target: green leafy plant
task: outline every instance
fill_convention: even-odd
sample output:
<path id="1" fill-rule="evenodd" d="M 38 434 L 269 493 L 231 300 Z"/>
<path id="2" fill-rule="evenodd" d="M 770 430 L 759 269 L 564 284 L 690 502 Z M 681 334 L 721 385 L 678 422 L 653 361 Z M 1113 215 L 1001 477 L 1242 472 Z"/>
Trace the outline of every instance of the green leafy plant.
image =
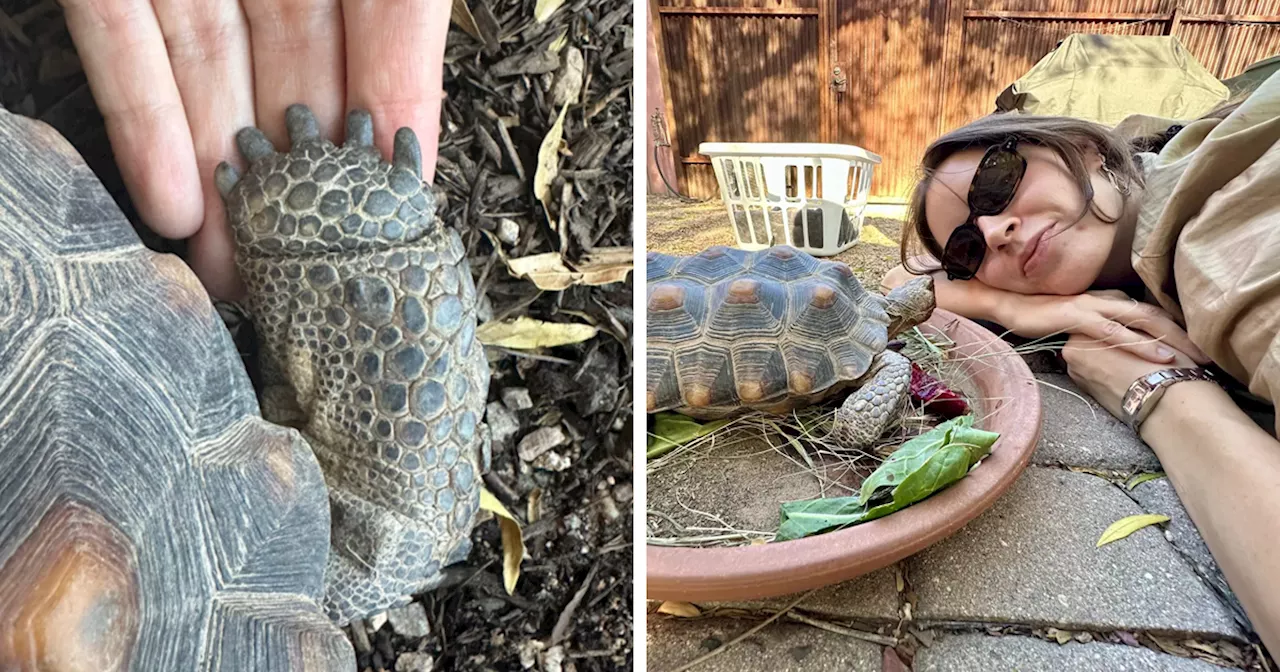
<path id="1" fill-rule="evenodd" d="M 971 414 L 956 418 L 906 442 L 864 481 L 858 495 L 853 496 L 785 502 L 781 506 L 780 527 L 774 541 L 786 541 L 822 533 L 882 517 L 926 498 L 964 477 L 989 452 L 1000 434 L 972 427 L 974 418 Z"/>
<path id="2" fill-rule="evenodd" d="M 661 412 L 654 415 L 653 428 L 648 437 L 646 455 L 647 459 L 657 458 L 679 446 L 716 431 L 728 424 L 730 420 L 717 420 L 706 423 L 701 423 L 687 416 L 670 412 Z"/>

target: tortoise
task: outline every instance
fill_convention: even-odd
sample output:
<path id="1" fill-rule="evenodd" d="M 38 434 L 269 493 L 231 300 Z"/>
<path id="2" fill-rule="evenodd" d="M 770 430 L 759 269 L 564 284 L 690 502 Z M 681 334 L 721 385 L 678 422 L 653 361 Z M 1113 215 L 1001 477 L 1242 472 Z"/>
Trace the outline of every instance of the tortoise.
<path id="1" fill-rule="evenodd" d="M 866 291 L 846 264 L 821 260 L 787 245 L 750 252 L 716 245 L 688 258 L 650 252 L 647 256 L 647 412 L 674 411 L 700 419 L 728 418 L 754 409 L 777 414 L 821 401 L 848 387 L 856 388 L 836 411 L 837 442 L 851 450 L 866 447 L 892 425 L 907 394 L 910 378 L 910 361 L 886 348 L 889 338 L 929 318 L 935 306 L 932 278 L 917 278 L 883 296 Z"/>
<path id="2" fill-rule="evenodd" d="M 323 467 L 331 504 L 333 545 L 327 572 L 326 612 L 339 624 L 409 602 L 411 594 L 433 588 L 443 580 L 442 568 L 469 555 L 471 530 L 479 510 L 480 476 L 488 468 L 490 444 L 483 418 L 490 374 L 483 346 L 476 340 L 476 291 L 460 235 L 437 218 L 435 197 L 423 183 L 419 142 L 410 128 L 396 132 L 390 164 L 373 144 L 373 126 L 369 113 L 355 109 L 347 116 L 345 142 L 339 146 L 320 136 L 316 120 L 306 105 L 294 104 L 285 111 L 290 147 L 280 153 L 256 127 L 237 133 L 237 146 L 249 166 L 243 175 L 224 162 L 214 172 L 235 238 L 237 267 L 248 289 L 246 307 L 262 345 L 263 414 L 267 419 L 301 429 Z"/>
<path id="3" fill-rule="evenodd" d="M 47 124 L 0 110 L 0 438 L 0 670 L 352 670 L 356 662 L 350 643 L 321 610 L 331 518 L 319 464 L 298 432 L 265 422 L 232 340 L 199 282 L 180 259 L 146 250 L 119 208 L 70 144 Z"/>

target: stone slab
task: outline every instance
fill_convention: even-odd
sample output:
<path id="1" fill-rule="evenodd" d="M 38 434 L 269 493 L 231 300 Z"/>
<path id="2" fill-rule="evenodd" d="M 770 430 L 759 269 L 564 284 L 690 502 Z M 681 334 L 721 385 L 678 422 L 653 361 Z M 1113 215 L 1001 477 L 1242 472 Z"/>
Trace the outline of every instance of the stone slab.
<path id="1" fill-rule="evenodd" d="M 1020 672 L 1180 672 L 1221 672 L 1222 668 L 1201 660 L 1177 657 L 1143 648 L 1112 644 L 1071 642 L 1063 645 L 1031 637 L 1015 636 L 990 636 L 981 634 L 941 635 L 930 647 L 917 650 L 913 666 L 914 672 L 971 672 L 993 670 L 1016 670 Z"/>
<path id="2" fill-rule="evenodd" d="M 1144 528 L 1121 540 L 1096 549 L 1097 540 L 1110 523 L 1143 510 L 1115 486 L 1100 478 L 1061 469 L 1029 467 L 1008 492 L 989 510 L 954 535 L 907 559 L 909 578 L 918 598 L 915 611 L 919 620 L 953 620 L 1056 625 L 1068 629 L 1102 630 L 1169 630 L 1235 637 L 1242 635 L 1229 613 L 1172 547 L 1158 527 Z"/>
<path id="3" fill-rule="evenodd" d="M 765 670 L 781 672 L 827 672 L 836 670 L 855 672 L 880 672 L 883 654 L 881 646 L 804 625 L 775 622 L 696 668 L 701 672 L 739 672 L 743 670 Z M 756 625 L 756 621 L 723 618 L 685 619 L 650 613 L 647 618 L 647 669 L 654 672 L 674 670 L 740 635 Z"/>
<path id="4" fill-rule="evenodd" d="M 1166 524 L 1165 536 L 1206 584 L 1214 591 L 1243 628 L 1253 629 L 1239 601 L 1230 588 L 1221 570 L 1190 516 L 1182 504 L 1171 482 L 1166 477 L 1138 484 L 1129 494 L 1146 512 L 1167 515 L 1171 520 Z"/>
<path id="5" fill-rule="evenodd" d="M 895 568 L 891 566 L 855 579 L 819 589 L 795 607 L 812 614 L 834 619 L 855 619 L 879 621 L 897 621 L 899 598 L 896 588 Z M 705 609 L 715 607 L 776 610 L 784 607 L 797 598 L 797 594 L 762 600 L 722 602 L 699 604 Z"/>
<path id="6" fill-rule="evenodd" d="M 1157 471 L 1161 469 L 1160 461 L 1147 445 L 1128 427 L 1095 402 L 1066 375 L 1051 373 L 1037 373 L 1036 378 L 1047 384 L 1040 384 L 1043 413 L 1042 435 L 1031 462 L 1037 465 L 1083 466 L 1097 469 L 1123 471 Z"/>

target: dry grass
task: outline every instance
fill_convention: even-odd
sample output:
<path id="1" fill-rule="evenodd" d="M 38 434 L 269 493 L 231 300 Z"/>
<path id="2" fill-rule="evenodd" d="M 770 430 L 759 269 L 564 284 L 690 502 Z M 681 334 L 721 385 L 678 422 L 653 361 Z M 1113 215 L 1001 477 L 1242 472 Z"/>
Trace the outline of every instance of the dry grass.
<path id="1" fill-rule="evenodd" d="M 715 245 L 735 246 L 736 242 L 725 207 L 719 199 L 698 203 L 687 203 L 674 197 L 651 195 L 647 198 L 646 250 L 681 256 L 692 255 Z M 899 263 L 897 243 L 900 236 L 902 221 L 881 217 L 867 218 L 864 222 L 864 232 L 869 225 L 884 235 L 893 245 L 871 243 L 872 235 L 864 235 L 864 241 L 830 259 L 847 262 L 863 285 L 874 290 L 885 274 Z"/>

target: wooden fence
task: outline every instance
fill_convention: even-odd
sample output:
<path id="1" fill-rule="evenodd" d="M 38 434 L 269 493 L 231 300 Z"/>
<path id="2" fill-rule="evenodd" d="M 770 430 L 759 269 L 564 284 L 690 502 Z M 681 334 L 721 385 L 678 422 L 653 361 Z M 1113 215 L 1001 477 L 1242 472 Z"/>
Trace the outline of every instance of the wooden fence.
<path id="1" fill-rule="evenodd" d="M 1280 53 L 1280 0 L 822 0 L 650 0 L 655 49 L 661 73 L 661 99 L 681 191 L 702 198 L 719 193 L 710 164 L 696 149 L 704 141 L 838 142 L 859 145 L 884 157 L 872 185 L 874 201 L 901 201 L 910 189 L 920 155 L 931 140 L 947 130 L 992 110 L 995 97 L 1071 33 L 1177 36 L 1194 57 L 1218 78 L 1231 78 L 1252 63 Z M 844 93 L 836 92 L 830 84 L 835 67 L 840 67 L 847 81 Z M 660 182 L 649 187 L 662 192 Z"/>

